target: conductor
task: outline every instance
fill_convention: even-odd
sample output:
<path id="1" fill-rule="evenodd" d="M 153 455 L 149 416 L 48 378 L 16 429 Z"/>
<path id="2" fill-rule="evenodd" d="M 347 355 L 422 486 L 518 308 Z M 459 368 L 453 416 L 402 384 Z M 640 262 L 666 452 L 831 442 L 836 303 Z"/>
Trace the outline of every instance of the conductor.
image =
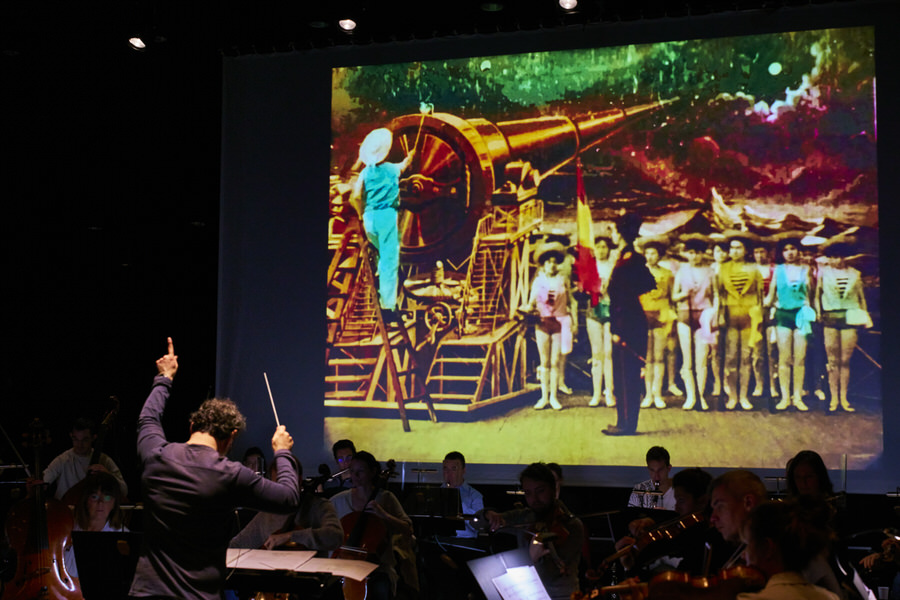
<path id="1" fill-rule="evenodd" d="M 190 438 L 185 444 L 166 441 L 161 419 L 178 364 L 172 340 L 168 337 L 168 353 L 156 361 L 158 373 L 138 419 L 137 451 L 143 467 L 142 482 L 145 505 L 145 538 L 129 596 L 136 598 L 189 598 L 218 600 L 223 597 L 226 555 L 236 505 L 285 514 L 295 511 L 300 499 L 297 474 L 290 451 L 294 441 L 283 425 L 277 428 L 272 439 L 277 481 L 270 481 L 248 468 L 225 457 L 235 437 L 245 426 L 245 419 L 231 400 L 214 398 L 207 400 L 190 416 Z"/>

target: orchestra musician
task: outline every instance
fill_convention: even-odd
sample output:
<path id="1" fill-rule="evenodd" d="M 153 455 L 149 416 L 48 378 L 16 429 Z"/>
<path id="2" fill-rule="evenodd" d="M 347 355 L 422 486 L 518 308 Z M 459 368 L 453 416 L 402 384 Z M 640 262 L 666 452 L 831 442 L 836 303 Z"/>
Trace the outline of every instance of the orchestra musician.
<path id="1" fill-rule="evenodd" d="M 825 550 L 828 543 L 827 508 L 823 503 L 813 505 L 794 501 L 762 503 L 751 511 L 745 524 L 742 528 L 742 538 L 746 546 L 745 556 L 747 564 L 762 571 L 768 582 L 760 592 L 739 594 L 737 600 L 838 600 L 840 595 L 809 582 L 803 573 L 811 562 Z"/>
<path id="2" fill-rule="evenodd" d="M 292 515 L 267 512 L 258 512 L 241 531 L 230 540 L 229 547 L 254 549 L 261 548 L 269 550 L 294 547 L 298 549 L 315 550 L 319 556 L 324 558 L 339 547 L 343 539 L 343 529 L 333 505 L 325 498 L 308 493 L 304 493 L 297 511 Z M 302 480 L 302 465 L 296 460 L 298 482 Z M 270 477 L 274 474 L 270 469 Z"/>
<path id="3" fill-rule="evenodd" d="M 124 514 L 120 507 L 121 495 L 121 489 L 119 481 L 109 473 L 98 471 L 87 476 L 82 487 L 82 494 L 75 508 L 74 517 L 73 531 L 111 532 L 120 531 L 128 531 L 124 524 Z M 66 570 L 75 579 L 79 578 L 73 544 L 66 548 L 64 556 Z"/>
<path id="4" fill-rule="evenodd" d="M 332 453 L 339 475 L 331 478 L 324 483 L 323 490 L 326 497 L 330 497 L 351 487 L 351 479 L 349 471 L 350 462 L 356 451 L 354 443 L 348 439 L 341 439 L 332 444 Z"/>
<path id="5" fill-rule="evenodd" d="M 533 463 L 522 471 L 519 478 L 525 497 L 527 508 L 517 509 L 501 513 L 488 510 L 485 515 L 494 531 L 503 527 L 528 526 L 535 535 L 527 541 L 531 557 L 537 572 L 550 598 L 554 600 L 567 600 L 578 588 L 578 571 L 584 539 L 584 526 L 556 497 L 557 486 L 555 476 L 545 463 Z"/>
<path id="6" fill-rule="evenodd" d="M 457 451 L 451 451 L 445 457 L 442 464 L 442 469 L 444 485 L 451 488 L 458 489 L 460 494 L 462 515 L 472 515 L 484 509 L 483 495 L 465 482 L 466 463 L 464 455 Z M 463 530 L 457 530 L 457 537 L 477 537 L 478 533 L 468 519 Z"/>
<path id="7" fill-rule="evenodd" d="M 295 511 L 300 501 L 299 483 L 290 450 L 294 441 L 283 425 L 278 426 L 272 438 L 276 481 L 271 481 L 239 463 L 225 458 L 236 436 L 245 426 L 245 420 L 233 401 L 215 398 L 207 400 L 190 416 L 190 437 L 186 443 L 173 443 L 166 439 L 161 420 L 178 365 L 172 340 L 168 337 L 168 352 L 156 362 L 158 373 L 138 419 L 138 454 L 143 466 L 142 481 L 145 499 L 143 543 L 130 593 L 133 598 L 191 598 L 201 600 L 218 600 L 222 597 L 226 570 L 225 559 L 236 505 L 285 514 Z"/>
<path id="8" fill-rule="evenodd" d="M 119 483 L 122 498 L 127 494 L 127 487 L 122 474 L 113 460 L 106 454 L 100 453 L 96 462 L 92 465 L 93 445 L 97 437 L 96 425 L 91 420 L 84 418 L 78 418 L 74 422 L 69 435 L 72 441 L 72 448 L 65 451 L 52 460 L 43 473 L 43 481 L 51 486 L 55 485 L 54 497 L 61 500 L 68 490 L 82 481 L 87 475 L 99 472 L 106 472 L 113 476 Z"/>
<path id="9" fill-rule="evenodd" d="M 675 502 L 674 491 L 669 474 L 672 468 L 669 452 L 663 446 L 653 446 L 646 452 L 646 463 L 650 478 L 634 486 L 633 491 L 628 502 L 628 507 L 657 508 L 668 510 L 675 510 Z"/>
<path id="10" fill-rule="evenodd" d="M 665 569 L 675 569 L 701 576 L 705 568 L 705 554 L 707 547 L 722 549 L 723 541 L 717 530 L 708 526 L 709 508 L 708 488 L 712 478 L 710 474 L 698 468 L 689 468 L 679 472 L 672 478 L 672 487 L 676 499 L 675 506 L 678 518 L 671 522 L 659 524 L 649 516 L 629 523 L 630 534 L 617 541 L 615 547 L 617 551 L 630 547 L 633 551 L 621 557 L 620 561 L 627 570 L 634 573 L 637 568 L 641 569 L 643 578 Z"/>
<path id="11" fill-rule="evenodd" d="M 399 579 L 394 552 L 394 534 L 409 540 L 413 533 L 412 522 L 393 493 L 381 487 L 379 479 L 381 472 L 379 463 L 371 453 L 359 450 L 352 458 L 350 464 L 350 474 L 353 487 L 334 496 L 331 500 L 344 528 L 345 538 L 352 535 L 357 523 L 363 518 L 365 531 L 360 531 L 360 539 L 366 542 L 366 546 L 375 552 L 379 567 L 368 576 L 366 598 L 372 600 L 389 600 L 395 596 Z M 374 522 L 370 516 L 378 517 Z"/>

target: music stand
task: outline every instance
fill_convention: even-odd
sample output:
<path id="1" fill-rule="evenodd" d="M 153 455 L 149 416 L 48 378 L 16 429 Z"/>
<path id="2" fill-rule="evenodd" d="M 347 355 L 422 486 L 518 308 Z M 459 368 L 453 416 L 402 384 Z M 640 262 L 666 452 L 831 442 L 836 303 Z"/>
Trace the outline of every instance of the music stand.
<path id="1" fill-rule="evenodd" d="M 127 597 L 135 571 L 141 548 L 142 534 L 133 532 L 97 532 L 73 531 L 72 536 L 75 559 L 77 564 L 80 584 L 84 597 L 94 600 L 120 600 Z"/>
<path id="2" fill-rule="evenodd" d="M 477 581 L 487 600 L 503 600 L 493 581 L 494 578 L 503 575 L 511 568 L 533 565 L 528 548 L 523 547 L 471 560 L 467 564 Z"/>
<path id="3" fill-rule="evenodd" d="M 430 485 L 414 485 L 404 499 L 403 506 L 405 511 L 411 518 L 415 519 L 420 528 L 416 535 L 431 534 L 454 536 L 458 528 L 462 526 L 459 520 L 461 512 L 461 502 L 459 490 L 455 488 L 441 487 Z"/>

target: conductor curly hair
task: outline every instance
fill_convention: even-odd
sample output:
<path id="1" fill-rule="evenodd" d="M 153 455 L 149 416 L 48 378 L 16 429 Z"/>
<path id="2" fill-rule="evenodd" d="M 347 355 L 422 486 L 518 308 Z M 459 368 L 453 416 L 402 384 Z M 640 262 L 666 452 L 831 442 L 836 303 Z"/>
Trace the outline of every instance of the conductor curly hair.
<path id="1" fill-rule="evenodd" d="M 213 398 L 204 401 L 198 409 L 190 415 L 191 431 L 211 434 L 217 440 L 227 440 L 235 431 L 240 432 L 246 428 L 246 420 L 233 401 L 229 399 Z"/>

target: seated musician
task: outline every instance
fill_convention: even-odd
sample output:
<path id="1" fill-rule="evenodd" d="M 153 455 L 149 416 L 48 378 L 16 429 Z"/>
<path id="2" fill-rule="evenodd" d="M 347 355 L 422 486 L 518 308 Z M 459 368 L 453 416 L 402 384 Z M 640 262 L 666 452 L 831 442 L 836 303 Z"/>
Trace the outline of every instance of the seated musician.
<path id="1" fill-rule="evenodd" d="M 341 474 L 327 480 L 323 486 L 324 495 L 329 498 L 342 491 L 350 489 L 351 485 L 351 480 L 349 470 L 350 462 L 356 451 L 354 443 L 348 439 L 341 439 L 332 444 L 332 451 L 337 470 L 336 472 Z"/>
<path id="2" fill-rule="evenodd" d="M 694 597 L 735 598 L 739 600 L 838 600 L 839 595 L 808 582 L 801 573 L 808 563 L 826 547 L 830 531 L 827 525 L 826 509 L 822 503 L 815 505 L 790 500 L 785 502 L 763 501 L 748 512 L 739 533 L 745 547 L 744 558 L 751 569 L 742 577 L 713 581 L 713 589 L 707 590 L 694 587 L 689 583 L 667 581 L 643 586 L 635 579 L 629 580 L 628 597 L 632 600 L 663 598 L 689 598 Z M 764 588 L 757 592 L 741 591 L 759 585 L 765 580 Z"/>
<path id="3" fill-rule="evenodd" d="M 676 569 L 698 575 L 703 574 L 706 547 L 722 547 L 723 541 L 717 531 L 708 526 L 709 513 L 708 488 L 712 478 L 710 474 L 696 467 L 680 471 L 673 477 L 672 486 L 676 500 L 675 507 L 679 517 L 671 522 L 657 523 L 649 518 L 639 519 L 628 525 L 633 536 L 626 536 L 617 541 L 615 547 L 617 551 L 630 547 L 632 551 L 621 558 L 622 565 L 633 575 L 639 569 L 645 577 L 661 570 Z"/>
<path id="4" fill-rule="evenodd" d="M 573 592 L 578 590 L 578 571 L 585 533 L 583 523 L 570 513 L 556 497 L 557 483 L 552 471 L 543 463 L 533 463 L 522 471 L 519 478 L 525 497 L 527 508 L 498 513 L 494 511 L 485 511 L 485 517 L 490 521 L 492 531 L 507 526 L 530 526 L 535 536 L 527 542 L 535 568 L 550 597 L 555 600 L 568 600 Z"/>
<path id="5" fill-rule="evenodd" d="M 738 600 L 837 600 L 840 596 L 833 592 L 808 582 L 802 573 L 816 557 L 821 556 L 827 547 L 831 531 L 827 525 L 829 508 L 822 502 L 812 503 L 807 502 L 788 501 L 784 502 L 765 502 L 750 511 L 746 522 L 742 529 L 742 538 L 746 546 L 745 556 L 748 564 L 763 572 L 767 580 L 765 587 L 759 593 L 742 593 L 737 596 Z"/>
<path id="6" fill-rule="evenodd" d="M 54 498 L 61 499 L 69 489 L 83 480 L 89 473 L 104 472 L 111 474 L 119 482 L 121 498 L 127 495 L 127 486 L 119 469 L 113 460 L 105 454 L 99 453 L 95 463 L 91 464 L 93 452 L 93 443 L 97 437 L 96 428 L 92 420 L 80 418 L 74 421 L 72 429 L 69 434 L 72 441 L 72 448 L 65 451 L 52 460 L 43 473 L 43 482 L 55 487 Z"/>
<path id="7" fill-rule="evenodd" d="M 350 473 L 352 488 L 335 495 L 331 500 L 344 527 L 345 544 L 357 537 L 366 542 L 369 552 L 376 555 L 379 566 L 368 578 L 366 598 L 370 600 L 386 600 L 394 597 L 399 577 L 397 573 L 393 539 L 395 533 L 407 538 L 412 536 L 412 522 L 393 493 L 379 486 L 380 465 L 373 455 L 365 451 L 359 451 L 351 458 Z M 362 520 L 365 525 L 364 531 L 354 531 Z M 379 531 L 379 523 L 383 523 L 385 527 Z M 377 521 L 372 521 L 371 516 L 377 517 Z M 371 536 L 382 538 L 372 540 Z"/>
<path id="8" fill-rule="evenodd" d="M 710 490 L 711 505 L 713 510 L 710 520 L 726 540 L 739 549 L 741 528 L 751 510 L 768 499 L 764 484 L 755 474 L 744 470 L 734 470 L 721 475 L 712 482 Z M 823 555 L 806 562 L 804 575 L 809 581 L 840 594 L 840 585 Z"/>
<path id="9" fill-rule="evenodd" d="M 308 493 L 301 495 L 301 501 L 296 513 L 286 515 L 259 511 L 250 521 L 229 543 L 230 548 L 263 548 L 268 550 L 297 548 L 317 551 L 317 556 L 326 557 L 340 546 L 343 539 L 343 530 L 334 506 L 324 498 Z M 298 481 L 302 481 L 302 467 L 297 460 Z M 270 470 L 270 478 L 275 474 Z"/>
<path id="10" fill-rule="evenodd" d="M 442 462 L 444 484 L 448 487 L 458 489 L 460 494 L 461 510 L 463 515 L 472 515 L 484 509 L 483 495 L 465 482 L 466 463 L 464 455 L 456 450 L 447 454 Z M 477 532 L 467 519 L 464 529 L 457 530 L 457 537 L 477 537 Z"/>
<path id="11" fill-rule="evenodd" d="M 646 461 L 650 479 L 640 483 L 635 486 L 628 503 L 628 507 L 658 508 L 669 510 L 675 510 L 674 492 L 672 488 L 672 480 L 668 477 L 671 470 L 670 455 L 664 447 L 654 446 L 649 449 L 646 455 Z"/>
<path id="12" fill-rule="evenodd" d="M 121 489 L 118 480 L 110 474 L 105 472 L 97 472 L 89 475 L 84 481 L 81 497 L 75 507 L 73 531 L 109 532 L 122 531 L 128 531 L 123 522 L 125 518 L 120 507 Z M 64 555 L 65 566 L 70 576 L 76 579 L 79 577 L 74 552 L 74 545 L 69 545 L 66 549 Z"/>

